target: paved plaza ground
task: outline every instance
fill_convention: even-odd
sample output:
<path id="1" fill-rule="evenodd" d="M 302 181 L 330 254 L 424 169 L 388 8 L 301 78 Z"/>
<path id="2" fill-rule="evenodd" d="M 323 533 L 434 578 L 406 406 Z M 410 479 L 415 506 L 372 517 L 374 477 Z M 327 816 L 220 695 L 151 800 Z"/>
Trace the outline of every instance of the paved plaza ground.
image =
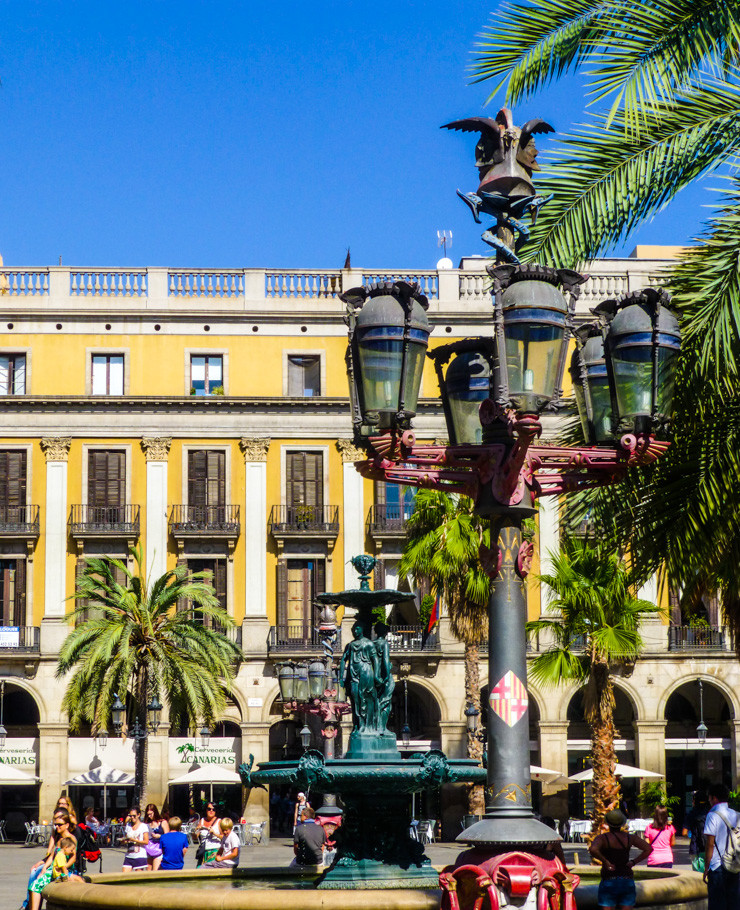
<path id="1" fill-rule="evenodd" d="M 0 910 L 17 910 L 20 905 L 30 866 L 44 855 L 44 847 L 27 847 L 17 844 L 0 844 Z M 288 865 L 293 857 L 292 842 L 288 838 L 274 838 L 268 845 L 242 848 L 240 866 L 245 867 L 265 865 L 270 866 Z M 455 843 L 439 843 L 427 845 L 427 853 L 435 866 L 441 867 L 451 862 L 462 849 L 462 845 Z M 103 852 L 103 872 L 120 871 L 124 850 L 119 848 L 105 848 Z M 564 848 L 568 863 L 574 866 L 589 863 L 585 844 L 566 844 Z M 688 858 L 688 839 L 678 838 L 675 850 L 676 868 L 690 868 Z M 186 868 L 195 868 L 195 849 L 191 848 L 186 856 Z"/>

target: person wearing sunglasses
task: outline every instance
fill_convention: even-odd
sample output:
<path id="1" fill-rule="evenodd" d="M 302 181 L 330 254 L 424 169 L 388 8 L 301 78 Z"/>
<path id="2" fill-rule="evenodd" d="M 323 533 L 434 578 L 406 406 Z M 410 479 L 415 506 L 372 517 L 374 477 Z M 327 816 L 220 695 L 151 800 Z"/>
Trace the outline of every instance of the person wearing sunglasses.
<path id="1" fill-rule="evenodd" d="M 130 808 L 125 829 L 125 841 L 127 845 L 127 851 L 123 861 L 122 872 L 142 871 L 147 869 L 148 861 L 146 849 L 150 835 L 149 827 L 141 821 L 141 809 L 137 806 Z"/>
<path id="2" fill-rule="evenodd" d="M 69 839 L 74 842 L 75 850 L 71 856 L 72 862 L 69 867 L 74 868 L 77 841 L 71 830 L 71 818 L 65 809 L 56 809 L 53 818 L 53 832 L 51 841 L 53 845 L 44 862 L 40 873 L 30 885 L 30 890 L 29 910 L 39 910 L 42 900 L 41 892 L 52 879 L 53 870 L 52 866 L 54 857 L 56 854 L 59 842 L 63 839 Z M 68 879 L 72 880 L 80 877 L 71 874 Z"/>
<path id="3" fill-rule="evenodd" d="M 205 815 L 201 820 L 196 831 L 199 840 L 199 844 L 196 854 L 196 866 L 200 867 L 204 862 L 208 862 L 214 859 L 221 845 L 219 822 L 214 802 L 207 802 L 205 810 Z"/>

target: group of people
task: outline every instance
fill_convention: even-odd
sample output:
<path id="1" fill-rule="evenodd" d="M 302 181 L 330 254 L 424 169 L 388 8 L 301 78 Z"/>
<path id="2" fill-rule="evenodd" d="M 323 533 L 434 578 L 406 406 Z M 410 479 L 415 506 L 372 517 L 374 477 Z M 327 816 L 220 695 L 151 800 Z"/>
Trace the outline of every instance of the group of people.
<path id="1" fill-rule="evenodd" d="M 645 830 L 644 838 L 625 830 L 626 816 L 617 808 L 606 813 L 607 832 L 594 838 L 589 848 L 590 855 L 601 864 L 601 880 L 598 893 L 598 905 L 603 910 L 629 910 L 635 905 L 636 897 L 633 868 L 645 859 L 649 868 L 671 868 L 673 864 L 673 849 L 676 831 L 670 821 L 667 807 L 658 806 L 651 823 Z M 692 820 L 690 849 L 697 855 L 704 849 L 704 879 L 708 887 L 708 910 L 738 910 L 740 906 L 740 875 L 724 868 L 722 859 L 730 844 L 730 831 L 740 825 L 740 813 L 728 808 L 728 789 L 720 783 L 708 788 L 709 808 L 700 820 L 697 812 Z M 639 850 L 639 854 L 631 859 L 632 848 Z"/>

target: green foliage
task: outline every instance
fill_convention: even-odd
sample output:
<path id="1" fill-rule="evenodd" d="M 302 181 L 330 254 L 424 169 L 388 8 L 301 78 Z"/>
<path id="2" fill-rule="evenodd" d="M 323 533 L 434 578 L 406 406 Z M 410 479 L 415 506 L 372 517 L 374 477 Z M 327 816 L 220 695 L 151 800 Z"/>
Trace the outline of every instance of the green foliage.
<path id="1" fill-rule="evenodd" d="M 419 584 L 426 580 L 430 582 L 433 596 L 441 594 L 447 605 L 453 634 L 465 643 L 478 644 L 487 636 L 487 608 L 490 586 L 490 581 L 480 566 L 479 551 L 481 544 L 488 546 L 490 541 L 488 523 L 474 512 L 474 506 L 470 497 L 448 494 L 438 490 L 425 489 L 419 491 L 415 499 L 414 511 L 407 521 L 407 541 L 399 566 L 399 574 L 410 574 Z"/>
<path id="2" fill-rule="evenodd" d="M 740 811 L 740 790 L 733 790 L 735 791 L 730 791 L 728 799 L 728 806 L 736 811 Z"/>
<path id="3" fill-rule="evenodd" d="M 226 631 L 235 624 L 218 602 L 207 572 L 190 574 L 185 566 L 175 568 L 152 580 L 145 577 L 140 547 L 132 549 L 136 570 L 131 573 L 124 562 L 114 559 L 88 558 L 74 597 L 81 603 L 68 617 L 75 626 L 61 647 L 56 676 L 61 679 L 70 674 L 62 704 L 69 716 L 71 729 L 76 730 L 86 721 L 96 730 L 107 728 L 114 696 L 129 697 L 135 712 L 141 716 L 151 695 L 169 704 L 172 722 L 185 721 L 188 726 L 215 721 L 225 706 L 225 692 L 234 676 L 242 653 L 222 632 L 205 627 L 204 618 Z M 125 581 L 120 585 L 113 572 L 117 569 Z"/>
<path id="4" fill-rule="evenodd" d="M 371 612 L 373 626 L 377 622 L 384 623 L 387 621 L 387 615 L 385 606 L 375 606 Z"/>
<path id="5" fill-rule="evenodd" d="M 216 386 L 210 390 L 210 394 L 216 396 L 224 396 L 225 391 L 223 386 Z"/>
<path id="6" fill-rule="evenodd" d="M 555 152 L 537 185 L 540 193 L 555 192 L 555 198 L 542 211 L 526 254 L 536 261 L 571 266 L 602 252 L 651 217 L 693 179 L 736 154 L 740 146 L 740 89 L 736 66 L 740 57 L 740 6 L 712 0 L 637 0 L 628 4 L 617 0 L 523 0 L 504 0 L 478 44 L 479 55 L 473 65 L 474 81 L 495 80 L 496 90 L 506 85 L 507 103 L 518 103 L 565 74 L 583 73 L 594 110 L 589 125 L 581 125 L 554 146 Z"/>
<path id="7" fill-rule="evenodd" d="M 641 789 L 638 801 L 645 818 L 652 815 L 658 806 L 664 806 L 670 809 L 680 804 L 680 798 L 677 796 L 667 796 L 667 785 L 661 781 L 654 781 L 644 783 Z"/>
<path id="8" fill-rule="evenodd" d="M 655 605 L 635 597 L 631 592 L 629 572 L 618 554 L 596 543 L 571 538 L 561 552 L 551 554 L 553 573 L 540 575 L 539 580 L 553 591 L 555 596 L 549 605 L 554 616 L 527 622 L 527 633 L 530 638 L 546 635 L 553 641 L 552 646 L 537 656 L 530 665 L 530 673 L 535 681 L 546 686 L 554 686 L 565 680 L 586 682 L 596 662 L 610 663 L 636 658 L 642 646 L 638 625 L 643 616 L 660 612 Z"/>
<path id="9" fill-rule="evenodd" d="M 425 630 L 428 626 L 435 601 L 435 597 L 430 594 L 423 596 L 419 609 L 419 621 Z"/>

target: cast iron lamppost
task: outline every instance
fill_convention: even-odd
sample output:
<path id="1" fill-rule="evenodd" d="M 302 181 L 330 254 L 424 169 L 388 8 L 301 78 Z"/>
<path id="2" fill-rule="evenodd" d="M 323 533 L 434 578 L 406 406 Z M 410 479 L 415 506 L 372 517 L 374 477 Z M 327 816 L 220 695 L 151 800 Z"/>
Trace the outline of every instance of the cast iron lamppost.
<path id="1" fill-rule="evenodd" d="M 160 724 L 162 705 L 155 693 L 146 707 L 146 721 L 144 725 L 140 723 L 138 716 L 134 719 L 134 723 L 127 731 L 127 736 L 135 741 L 135 767 L 134 804 L 140 804 L 144 789 L 143 770 L 143 752 L 144 744 L 150 733 L 155 734 Z M 111 707 L 112 723 L 116 735 L 122 734 L 127 709 L 116 693 Z"/>
<path id="2" fill-rule="evenodd" d="M 6 744 L 7 736 L 7 731 L 4 725 L 4 698 L 5 682 L 3 679 L 0 683 L 0 749 L 4 749 Z"/>
<path id="3" fill-rule="evenodd" d="M 660 288 L 646 288 L 596 306 L 594 323 L 576 324 L 575 307 L 585 277 L 573 271 L 519 263 L 515 233 L 526 235 L 521 216 L 534 213 L 545 200 L 534 193 L 531 177 L 536 152 L 531 134 L 553 129 L 539 120 L 517 129 L 505 109 L 495 120 L 474 117 L 448 126 L 482 134 L 475 155 L 482 183 L 477 192 L 463 197 L 477 218 L 482 212 L 496 218 L 496 235 L 489 229 L 482 237 L 496 248 L 498 263 L 487 268 L 492 281 L 492 318 L 487 336 L 441 345 L 427 354 L 435 364 L 450 445 L 417 445 L 410 425 L 418 402 L 424 355 L 432 328 L 427 317 L 428 302 L 417 285 L 400 280 L 352 289 L 343 294 L 349 335 L 347 366 L 355 441 L 370 457 L 356 466 L 364 477 L 472 496 L 478 513 L 491 521 L 491 548 L 481 548 L 480 562 L 492 581 L 489 608 L 489 709 L 487 713 L 487 796 L 485 817 L 457 837 L 494 857 L 510 849 L 540 849 L 554 839 L 553 831 L 533 817 L 528 743 L 524 580 L 529 572 L 533 546 L 522 538 L 522 521 L 535 513 L 536 498 L 612 483 L 632 466 L 653 463 L 669 446 L 655 437 L 666 429 L 671 407 L 674 369 L 680 346 L 679 323 L 667 307 L 670 297 Z M 568 360 L 586 445 L 578 448 L 535 444 L 541 432 L 540 414 L 559 405 Z"/>
<path id="4" fill-rule="evenodd" d="M 697 736 L 700 746 L 705 746 L 708 734 L 708 728 L 704 721 L 703 704 L 703 682 L 700 678 L 698 681 L 699 691 L 700 721 L 696 729 Z"/>

